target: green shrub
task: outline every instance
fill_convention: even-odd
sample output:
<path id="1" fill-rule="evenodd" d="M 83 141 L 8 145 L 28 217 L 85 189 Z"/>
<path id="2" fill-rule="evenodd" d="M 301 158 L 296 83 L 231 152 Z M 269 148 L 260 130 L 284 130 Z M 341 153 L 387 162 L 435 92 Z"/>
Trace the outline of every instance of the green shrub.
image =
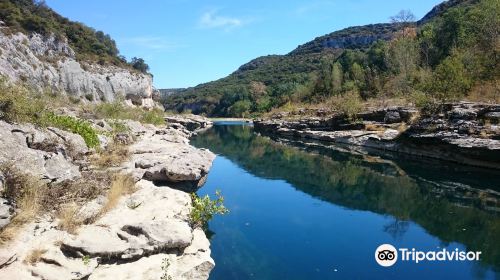
<path id="1" fill-rule="evenodd" d="M 420 91 L 415 91 L 410 95 L 410 99 L 421 112 L 425 113 L 429 113 L 431 114 L 439 110 L 439 104 L 437 100 L 425 93 Z"/>
<path id="2" fill-rule="evenodd" d="M 88 147 L 93 148 L 98 147 L 99 143 L 98 135 L 96 131 L 89 122 L 69 116 L 65 116 L 57 115 L 51 112 L 48 112 L 43 115 L 43 125 L 49 126 L 53 126 L 61 129 L 66 130 L 79 135 L 83 138 Z"/>
<path id="3" fill-rule="evenodd" d="M 44 111 L 47 104 L 46 103 L 42 96 L 33 95 L 24 87 L 7 83 L 3 78 L 0 81 L 0 119 L 10 122 L 30 122 L 38 124 L 40 120 L 40 114 Z"/>
<path id="4" fill-rule="evenodd" d="M 122 122 L 113 120 L 109 120 L 108 123 L 111 127 L 112 129 L 111 135 L 115 135 L 121 133 L 125 133 L 130 131 L 130 128 Z"/>
<path id="5" fill-rule="evenodd" d="M 159 125 L 165 124 L 164 117 L 164 111 L 160 109 L 156 109 L 148 110 L 142 108 L 126 106 L 120 99 L 116 101 L 111 103 L 104 103 L 96 105 L 91 109 L 94 117 L 101 119 L 126 119 L 135 120 L 144 123 Z"/>
<path id="6" fill-rule="evenodd" d="M 213 215 L 218 214 L 224 215 L 230 211 L 223 205 L 224 199 L 220 192 L 221 191 L 216 191 L 216 195 L 217 199 L 213 200 L 212 201 L 208 195 L 206 195 L 203 197 L 199 197 L 193 193 L 192 198 L 193 207 L 190 213 L 191 223 L 195 226 L 202 226 L 206 225 L 208 221 L 212 219 Z"/>
<path id="7" fill-rule="evenodd" d="M 336 105 L 337 109 L 346 116 L 350 119 L 353 120 L 356 118 L 356 114 L 360 112 L 362 108 L 362 103 L 361 99 L 356 91 L 351 91 L 346 93 L 338 100 L 338 101 Z"/>
<path id="8" fill-rule="evenodd" d="M 144 109 L 140 109 L 138 110 L 142 110 L 142 112 L 140 120 L 141 122 L 150 124 L 157 125 L 165 124 L 164 113 L 163 111 L 158 109 L 154 109 L 150 111 L 143 110 Z"/>

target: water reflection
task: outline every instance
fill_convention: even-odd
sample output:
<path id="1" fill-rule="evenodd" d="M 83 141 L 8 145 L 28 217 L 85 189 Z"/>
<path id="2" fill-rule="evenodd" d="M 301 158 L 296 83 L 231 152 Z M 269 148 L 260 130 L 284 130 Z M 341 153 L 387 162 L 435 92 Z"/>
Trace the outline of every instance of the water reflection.
<path id="1" fill-rule="evenodd" d="M 225 126 L 216 126 L 191 141 L 197 147 L 204 147 L 227 158 L 255 176 L 262 178 L 284 180 L 298 190 L 323 201 L 351 209 L 368 211 L 384 215 L 389 215 L 394 218 L 383 226 L 383 231 L 391 236 L 396 240 L 404 237 L 411 222 L 418 224 L 430 234 L 438 238 L 444 247 L 452 243 L 461 243 L 469 250 L 482 251 L 482 263 L 498 271 L 500 267 L 500 218 L 498 214 L 500 207 L 498 190 L 500 186 L 500 175 L 497 171 L 483 170 L 433 161 L 419 161 L 389 154 L 390 160 L 365 154 L 355 154 L 342 151 L 344 147 L 334 147 L 326 148 L 315 143 L 305 143 L 288 141 L 284 144 L 256 134 L 251 126 Z M 479 269 L 476 273 L 479 279 L 484 271 Z M 256 256 L 250 252 L 246 252 L 249 259 Z"/>

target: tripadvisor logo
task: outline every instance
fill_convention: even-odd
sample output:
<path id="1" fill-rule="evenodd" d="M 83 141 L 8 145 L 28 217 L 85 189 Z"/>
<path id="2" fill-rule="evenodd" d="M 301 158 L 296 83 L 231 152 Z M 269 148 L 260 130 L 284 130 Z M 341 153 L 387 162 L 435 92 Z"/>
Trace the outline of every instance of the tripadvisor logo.
<path id="1" fill-rule="evenodd" d="M 406 248 L 401 248 L 397 249 L 393 246 L 389 244 L 381 244 L 375 251 L 375 259 L 378 264 L 385 267 L 390 267 L 396 263 L 399 255 L 401 261 L 418 263 L 424 261 L 479 261 L 481 253 L 480 251 L 461 251 L 457 248 L 451 251 L 444 249 L 437 251 L 419 251 L 414 248 L 410 249 Z"/>
<path id="2" fill-rule="evenodd" d="M 398 258 L 398 253 L 395 247 L 389 244 L 381 244 L 375 251 L 375 259 L 379 265 L 386 267 L 387 267 L 391 266 L 395 264 Z"/>

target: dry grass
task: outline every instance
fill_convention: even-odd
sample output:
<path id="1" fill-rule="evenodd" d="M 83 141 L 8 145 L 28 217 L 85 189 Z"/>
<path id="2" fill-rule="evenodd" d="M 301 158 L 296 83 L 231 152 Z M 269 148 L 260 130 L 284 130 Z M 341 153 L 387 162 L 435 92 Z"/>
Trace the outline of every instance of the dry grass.
<path id="1" fill-rule="evenodd" d="M 370 131 L 384 131 L 385 129 L 385 128 L 379 125 L 380 124 L 372 123 L 366 123 L 365 126 L 365 130 Z"/>
<path id="2" fill-rule="evenodd" d="M 81 219 L 78 214 L 81 208 L 76 204 L 74 203 L 67 205 L 60 210 L 58 214 L 59 222 L 59 229 L 64 230 L 71 234 L 75 234 L 81 225 L 93 223 L 111 210 L 116 207 L 122 196 L 136 192 L 135 182 L 130 175 L 116 174 L 113 178 L 106 196 L 106 202 L 98 213 L 94 216 L 85 220 Z"/>
<path id="3" fill-rule="evenodd" d="M 397 131 L 401 133 L 407 130 L 408 129 L 408 125 L 404 123 L 400 123 L 396 129 Z"/>
<path id="4" fill-rule="evenodd" d="M 14 239 L 21 228 L 26 224 L 34 220 L 40 213 L 55 210 L 61 221 L 59 225 L 60 228 L 69 232 L 74 232 L 82 223 L 77 216 L 78 206 L 94 198 L 103 193 L 110 184 L 111 180 L 111 175 L 107 172 L 86 172 L 82 173 L 83 177 L 75 181 L 68 181 L 57 184 L 53 184 L 49 187 L 44 183 L 29 175 L 23 174 L 10 165 L 2 165 L 0 168 L 5 178 L 5 189 L 2 196 L 16 203 L 17 207 L 17 213 L 6 227 L 0 231 L 0 244 L 4 244 Z"/>
<path id="5" fill-rule="evenodd" d="M 500 80 L 496 80 L 492 81 L 485 81 L 473 87 L 469 93 L 466 99 L 469 101 L 477 102 L 481 102 L 493 104 L 497 104 L 500 103 Z"/>
<path id="6" fill-rule="evenodd" d="M 0 232 L 0 245 L 13 239 L 21 227 L 35 218 L 43 208 L 43 202 L 46 191 L 45 184 L 44 184 L 32 176 L 22 173 L 11 166 L 4 166 L 0 167 L 5 179 L 5 188 L 3 196 L 12 201 L 16 202 L 18 208 L 17 213 L 12 219 L 10 223 Z"/>
<path id="7" fill-rule="evenodd" d="M 83 221 L 78 217 L 79 207 L 75 204 L 70 204 L 65 207 L 58 213 L 59 223 L 59 229 L 60 229 L 72 234 L 76 233 L 76 231 L 83 223 Z"/>
<path id="8" fill-rule="evenodd" d="M 110 145 L 107 149 L 102 151 L 94 157 L 92 159 L 93 164 L 101 168 L 118 167 L 130 157 L 128 146 L 115 144 L 114 145 Z"/>
<path id="9" fill-rule="evenodd" d="M 41 260 L 43 256 L 47 251 L 48 250 L 40 249 L 35 249 L 31 251 L 30 252 L 26 257 L 23 262 L 31 265 L 33 265 Z"/>
<path id="10" fill-rule="evenodd" d="M 136 191 L 135 182 L 133 178 L 130 175 L 116 174 L 111 184 L 110 188 L 107 194 L 107 201 L 101 210 L 99 216 L 101 216 L 109 211 L 115 207 L 118 203 L 121 197 L 125 195 L 134 193 Z"/>

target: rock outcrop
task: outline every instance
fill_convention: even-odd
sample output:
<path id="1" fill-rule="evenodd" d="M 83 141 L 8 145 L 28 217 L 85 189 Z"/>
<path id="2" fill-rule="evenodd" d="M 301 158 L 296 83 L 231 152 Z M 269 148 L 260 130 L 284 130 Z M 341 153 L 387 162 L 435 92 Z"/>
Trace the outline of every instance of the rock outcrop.
<path id="1" fill-rule="evenodd" d="M 254 121 L 256 130 L 263 133 L 285 137 L 300 138 L 351 145 L 386 151 L 397 152 L 419 156 L 441 159 L 470 165 L 500 169 L 500 121 L 499 116 L 500 106 L 461 102 L 454 104 L 445 104 L 441 109 L 442 113 L 418 117 L 418 110 L 395 107 L 358 113 L 356 119 L 360 121 L 353 122 L 339 114 L 319 112 L 316 117 L 297 116 L 284 113 L 275 115 L 272 119 Z"/>
<path id="2" fill-rule="evenodd" d="M 192 132 L 203 130 L 211 127 L 213 124 L 211 121 L 203 117 L 190 114 L 192 115 L 184 115 L 180 116 L 174 115 L 165 117 L 165 121 L 169 124 L 170 127 L 176 128 L 183 127 Z"/>
<path id="3" fill-rule="evenodd" d="M 29 36 L 22 33 L 7 35 L 0 28 L 0 75 L 7 77 L 10 81 L 27 83 L 40 92 L 47 90 L 64 93 L 87 102 L 108 102 L 124 98 L 128 104 L 151 108 L 156 106 L 153 99 L 155 91 L 152 85 L 152 76 L 113 66 L 104 66 L 77 61 L 75 53 L 64 39 L 59 40 L 53 36 L 45 37 L 35 33 Z"/>
<path id="4" fill-rule="evenodd" d="M 60 229 L 60 219 L 46 215 L 26 225 L 13 242 L 0 249 L 0 275 L 8 279 L 135 279 L 139 280 L 176 279 L 208 279 L 209 274 L 215 264 L 210 255 L 210 244 L 202 229 L 193 227 L 190 221 L 191 199 L 189 194 L 178 189 L 179 184 L 186 183 L 198 187 L 207 173 L 215 156 L 207 150 L 199 150 L 189 145 L 188 137 L 197 131 L 190 131 L 184 127 L 166 127 L 160 128 L 131 121 L 124 121 L 136 142 L 130 146 L 131 158 L 120 167 L 115 168 L 115 172 L 131 174 L 136 178 L 135 192 L 122 196 L 110 211 L 101 212 L 107 200 L 103 195 L 84 204 L 77 212 L 78 218 L 91 221 L 83 225 L 72 234 Z M 55 130 L 41 131 L 30 126 L 22 127 L 1 123 L 3 127 L 1 140 L 17 149 L 25 149 L 25 160 L 29 160 L 39 153 L 57 153 L 30 149 L 27 142 L 36 143 L 39 148 L 47 146 L 40 143 L 51 143 L 48 139 L 59 137 L 56 141 L 67 141 L 73 137 L 66 132 Z M 4 213 L 14 211 L 10 205 L 0 200 L 0 224 L 11 218 L 4 218 Z M 97 126 L 106 127 L 105 121 L 95 121 Z M 155 185 L 153 179 L 163 182 L 162 186 Z M 5 153 L 0 155 L 1 159 L 12 155 Z M 62 147 L 54 149 L 63 155 Z M 210 123 L 204 119 L 199 119 L 204 123 Z M 52 175 L 49 171 L 41 170 L 46 173 Z"/>
<path id="5" fill-rule="evenodd" d="M 135 177 L 152 181 L 161 184 L 169 183 L 175 185 L 176 188 L 191 192 L 197 190 L 204 182 L 215 156 L 214 154 L 205 149 L 197 149 L 189 145 L 188 137 L 192 135 L 197 129 L 204 129 L 211 125 L 211 122 L 206 119 L 201 117 L 188 119 L 181 117 L 176 117 L 177 122 L 169 124 L 169 127 L 162 129 L 157 129 L 153 127 L 144 127 L 139 124 L 128 123 L 128 127 L 134 127 L 133 131 L 140 138 L 129 149 L 132 158 L 125 165 L 125 169 Z M 167 119 L 172 119 L 175 117 L 170 117 Z"/>
<path id="6" fill-rule="evenodd" d="M 42 129 L 38 129 L 31 125 L 27 124 L 23 125 L 9 124 L 0 120 L 0 165 L 11 165 L 21 172 L 29 174 L 38 179 L 48 182 L 61 182 L 67 180 L 73 180 L 80 177 L 79 167 L 73 163 L 72 157 L 76 157 L 83 154 L 87 154 L 88 150 L 82 137 L 78 135 L 70 133 L 54 128 Z"/>

